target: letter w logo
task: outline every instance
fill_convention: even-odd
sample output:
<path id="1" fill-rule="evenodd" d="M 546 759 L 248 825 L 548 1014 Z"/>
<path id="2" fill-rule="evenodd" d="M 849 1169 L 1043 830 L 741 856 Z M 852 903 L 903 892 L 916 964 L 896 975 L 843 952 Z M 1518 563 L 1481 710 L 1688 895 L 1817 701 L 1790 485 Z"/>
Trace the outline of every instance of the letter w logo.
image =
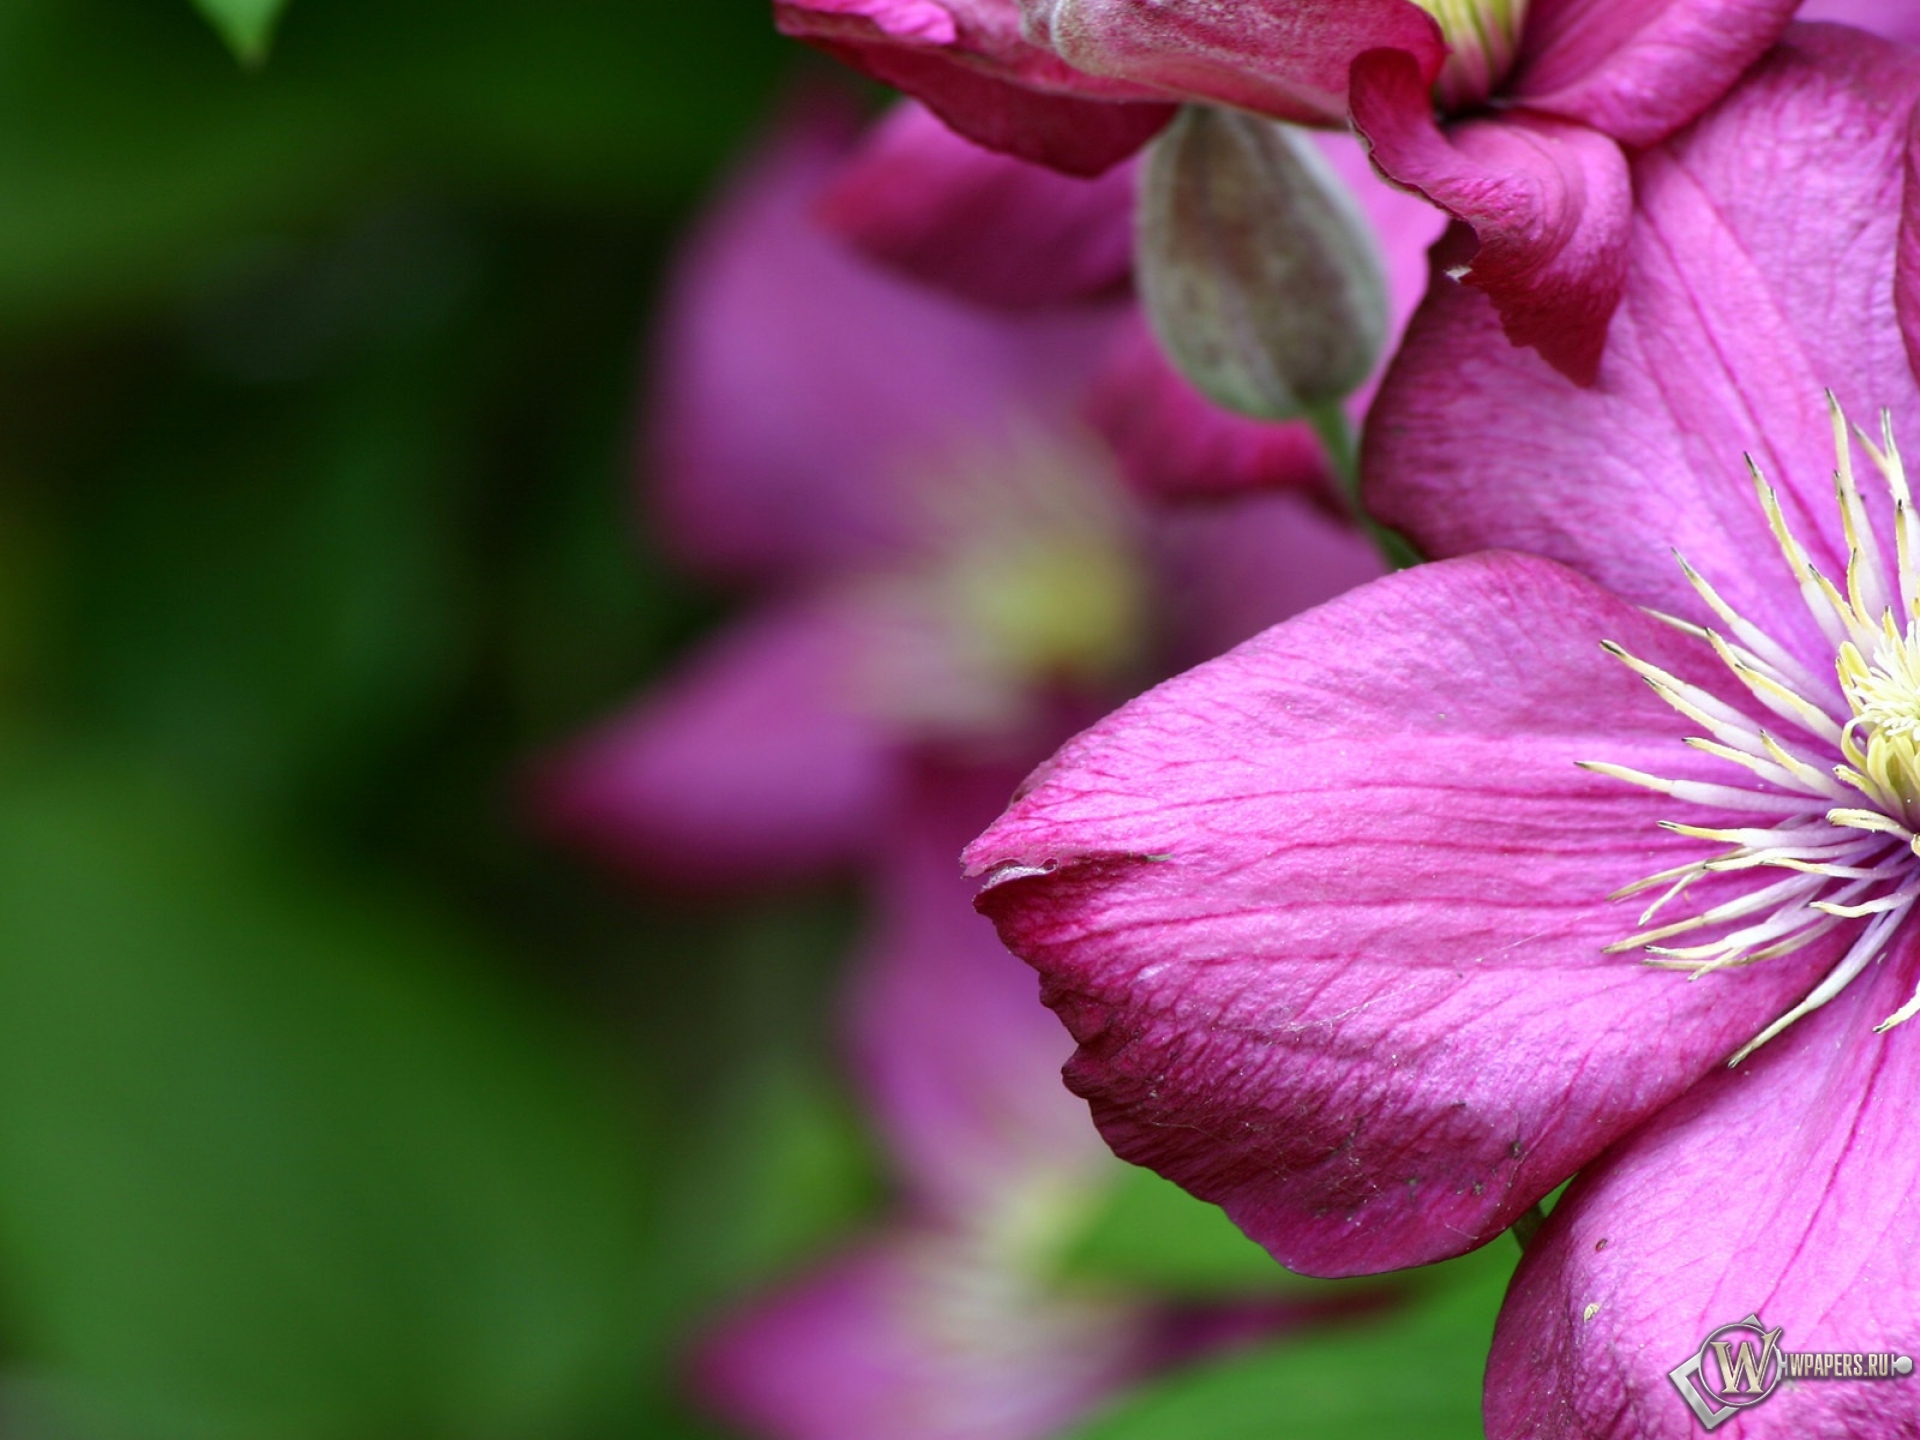
<path id="1" fill-rule="evenodd" d="M 1778 1348 L 1783 1327 L 1766 1328 L 1756 1314 L 1712 1332 L 1696 1352 L 1668 1374 L 1671 1382 L 1705 1430 L 1714 1430 L 1745 1408 L 1758 1404 L 1768 1396 L 1779 1379 L 1783 1360 Z M 1718 1362 L 1721 1384 L 1715 1387 L 1706 1361 L 1710 1352 Z"/>
<path id="2" fill-rule="evenodd" d="M 1763 1393 L 1767 1387 L 1762 1381 L 1775 1359 L 1782 1326 L 1763 1332 L 1760 1343 L 1746 1340 L 1714 1340 L 1710 1346 L 1717 1358 L 1727 1394 L 1753 1395 Z"/>

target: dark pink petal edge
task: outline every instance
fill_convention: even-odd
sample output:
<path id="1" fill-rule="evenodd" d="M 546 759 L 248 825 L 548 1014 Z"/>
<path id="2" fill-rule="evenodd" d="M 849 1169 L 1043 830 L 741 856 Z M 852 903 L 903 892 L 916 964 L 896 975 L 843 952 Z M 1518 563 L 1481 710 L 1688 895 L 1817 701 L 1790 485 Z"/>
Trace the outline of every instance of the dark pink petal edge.
<path id="1" fill-rule="evenodd" d="M 1624 282 L 1633 195 L 1625 156 L 1608 137 L 1585 127 L 1521 112 L 1454 125 L 1444 132 L 1436 125 L 1425 81 L 1407 55 L 1383 49 L 1362 57 L 1353 67 L 1353 118 L 1382 174 L 1425 195 L 1471 228 L 1479 244 L 1455 266 L 1456 275 L 1492 298 L 1511 343 L 1533 349 L 1579 384 L 1591 383 Z"/>

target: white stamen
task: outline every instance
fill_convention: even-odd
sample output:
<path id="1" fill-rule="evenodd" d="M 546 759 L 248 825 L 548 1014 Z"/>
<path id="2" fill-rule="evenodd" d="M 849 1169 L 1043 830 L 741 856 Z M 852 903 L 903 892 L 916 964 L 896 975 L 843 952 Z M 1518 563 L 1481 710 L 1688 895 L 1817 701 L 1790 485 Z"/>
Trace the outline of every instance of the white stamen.
<path id="1" fill-rule="evenodd" d="M 1835 685 L 1822 681 L 1778 641 L 1735 610 L 1710 582 L 1678 555 L 1683 575 L 1726 632 L 1663 614 L 1654 617 L 1705 643 L 1757 704 L 1815 742 L 1811 746 L 1773 734 L 1749 713 L 1607 642 L 1605 647 L 1651 686 L 1673 709 L 1708 732 L 1687 744 L 1751 774 L 1744 785 L 1671 779 L 1604 762 L 1582 762 L 1583 768 L 1705 808 L 1781 817 L 1771 824 L 1708 826 L 1661 822 L 1672 833 L 1731 847 L 1720 853 L 1662 871 L 1615 892 L 1615 899 L 1664 886 L 1639 919 L 1640 930 L 1606 949 L 1646 949 L 1650 963 L 1702 975 L 1793 953 L 1843 925 L 1864 921 L 1837 963 L 1809 994 L 1731 1057 L 1735 1065 L 1799 1019 L 1828 1003 L 1880 955 L 1920 897 L 1920 681 L 1920 520 L 1886 412 L 1879 444 L 1849 426 L 1830 391 L 1827 398 L 1836 448 L 1835 497 L 1848 554 L 1842 586 L 1816 568 L 1789 526 L 1781 498 L 1749 456 L 1755 493 L 1800 597 L 1835 655 Z M 1649 930 L 1648 922 L 1705 876 L 1769 869 L 1788 875 Z M 1895 553 L 1890 567 L 1855 469 L 1855 439 L 1880 476 L 1890 500 Z M 1883 1031 L 1920 1014 L 1920 991 L 1876 1029 Z M 1721 929 L 1717 936 L 1682 948 L 1656 943 L 1697 931 Z"/>

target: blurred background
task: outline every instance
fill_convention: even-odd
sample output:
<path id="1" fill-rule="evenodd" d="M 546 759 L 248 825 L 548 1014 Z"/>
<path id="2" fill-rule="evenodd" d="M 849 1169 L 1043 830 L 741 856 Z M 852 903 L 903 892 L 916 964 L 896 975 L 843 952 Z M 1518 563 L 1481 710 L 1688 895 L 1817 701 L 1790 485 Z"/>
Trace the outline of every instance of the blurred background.
<path id="1" fill-rule="evenodd" d="M 187 0 L 3 0 L 0 31 L 0 1436 L 30 1440 L 317 1437 L 724 1437 L 679 1383 L 685 1351 L 711 1317 L 870 1220 L 887 1186 L 836 1054 L 835 975 L 860 919 L 851 885 L 800 886 L 718 906 L 635 893 L 529 835 L 515 789 L 527 760 L 623 702 L 721 618 L 722 603 L 661 562 L 632 511 L 634 436 L 649 314 L 676 231 L 806 57 L 774 35 L 762 0 L 295 0 L 251 64 Z M 1387 1365 L 1436 1434 L 1470 1433 L 1493 1291 L 1412 1330 L 1349 1329 L 1335 1345 L 1230 1374 L 1221 1393 L 1161 1392 L 1101 1435 L 1370 1434 L 1316 1402 Z M 1203 1237 L 1181 1284 L 1263 1284 L 1176 1214 L 1109 1258 L 1165 1262 L 1184 1224 Z M 264 15 L 245 5 L 220 11 L 240 49 L 261 49 Z"/>

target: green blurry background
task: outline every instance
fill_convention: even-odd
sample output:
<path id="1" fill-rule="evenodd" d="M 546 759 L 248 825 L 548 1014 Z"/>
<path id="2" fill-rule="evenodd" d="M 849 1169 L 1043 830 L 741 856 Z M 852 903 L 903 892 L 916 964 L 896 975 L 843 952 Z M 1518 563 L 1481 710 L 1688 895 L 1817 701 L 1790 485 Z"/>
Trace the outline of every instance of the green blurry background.
<path id="1" fill-rule="evenodd" d="M 0 1434 L 11 1440 L 712 1436 L 675 1396 L 674 1364 L 702 1318 L 874 1210 L 882 1185 L 832 1061 L 832 971 L 857 921 L 854 896 L 814 891 L 706 912 L 622 893 L 523 833 L 512 788 L 526 758 L 627 697 L 718 613 L 652 556 L 630 510 L 630 453 L 647 315 L 675 229 L 798 61 L 751 0 L 294 0 L 263 62 L 244 66 L 186 0 L 0 0 Z M 1103 1420 L 1100 1435 L 1270 1436 L 1319 1389 L 1346 1396 L 1387 1357 L 1402 1385 L 1359 1384 L 1399 1433 L 1467 1434 L 1497 1276 L 1411 1331 L 1186 1378 Z M 1165 1264 L 1176 1216 L 1112 1251 Z M 262 39 L 257 3 L 217 6 L 242 43 Z"/>

